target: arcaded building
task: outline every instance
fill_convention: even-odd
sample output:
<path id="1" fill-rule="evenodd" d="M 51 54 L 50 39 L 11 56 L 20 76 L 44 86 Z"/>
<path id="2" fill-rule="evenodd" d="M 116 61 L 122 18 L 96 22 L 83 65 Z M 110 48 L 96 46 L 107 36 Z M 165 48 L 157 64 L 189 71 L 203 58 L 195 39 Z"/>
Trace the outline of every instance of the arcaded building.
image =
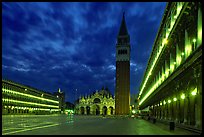
<path id="1" fill-rule="evenodd" d="M 115 97 L 115 114 L 118 115 L 128 115 L 130 112 L 130 37 L 127 30 L 124 13 L 123 12 L 123 16 L 120 28 L 117 39 L 116 52 L 116 78 Z"/>
<path id="2" fill-rule="evenodd" d="M 59 104 L 59 101 L 57 97 L 47 92 L 43 91 L 27 86 L 8 80 L 6 80 L 2 79 L 2 114 L 21 114 L 19 115 L 26 114 L 47 114 L 60 113 L 61 111 Z"/>
<path id="3" fill-rule="evenodd" d="M 142 82 L 140 86 L 139 98 L 139 106 L 140 110 L 149 107 L 151 111 L 150 114 L 157 118 L 157 120 L 166 121 L 174 121 L 177 126 L 185 126 L 189 128 L 202 129 L 202 3 L 194 1 L 196 2 L 169 2 L 167 5 L 156 37 L 154 43 L 152 50 Z"/>
<path id="4" fill-rule="evenodd" d="M 75 112 L 76 114 L 85 115 L 114 115 L 115 113 L 115 100 L 111 93 L 109 91 L 105 90 L 102 89 L 102 90 L 94 92 L 94 93 L 89 95 L 80 97 L 79 101 L 75 106 Z"/>

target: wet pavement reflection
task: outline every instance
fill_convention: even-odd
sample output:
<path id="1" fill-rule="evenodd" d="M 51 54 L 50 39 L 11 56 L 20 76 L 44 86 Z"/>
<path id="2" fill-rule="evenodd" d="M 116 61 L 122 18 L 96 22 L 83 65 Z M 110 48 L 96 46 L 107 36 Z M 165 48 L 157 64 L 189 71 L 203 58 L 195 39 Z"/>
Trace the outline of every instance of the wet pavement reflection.
<path id="1" fill-rule="evenodd" d="M 142 119 L 120 118 L 111 117 L 93 116 L 85 116 L 71 115 L 61 114 L 59 115 L 2 115 L 2 135 L 196 135 L 196 134 L 185 130 L 177 129 L 174 131 L 169 131 L 169 128 L 170 127 L 158 124 L 153 124 L 149 122 Z"/>

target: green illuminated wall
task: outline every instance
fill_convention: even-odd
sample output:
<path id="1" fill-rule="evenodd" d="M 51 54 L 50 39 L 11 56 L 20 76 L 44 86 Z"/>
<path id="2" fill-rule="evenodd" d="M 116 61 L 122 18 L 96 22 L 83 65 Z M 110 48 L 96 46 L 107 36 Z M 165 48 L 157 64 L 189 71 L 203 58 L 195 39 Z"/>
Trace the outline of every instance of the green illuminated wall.
<path id="1" fill-rule="evenodd" d="M 58 98 L 53 95 L 40 91 L 38 91 L 29 87 L 6 80 L 2 80 L 2 103 L 3 105 L 2 109 L 14 111 L 12 110 L 29 110 L 29 112 L 40 111 L 58 112 L 60 111 L 59 107 L 59 103 Z"/>
<path id="2" fill-rule="evenodd" d="M 139 100 L 140 100 L 139 105 L 142 105 L 151 94 L 170 77 L 172 73 L 176 72 L 179 67 L 195 52 L 198 47 L 202 45 L 202 39 L 200 39 L 202 36 L 202 13 L 200 7 L 196 12 L 194 8 L 186 8 L 193 6 L 199 6 L 194 3 L 190 2 L 174 2 L 166 6 L 169 9 L 166 9 L 165 14 L 162 21 L 160 28 L 159 33 L 154 44 L 153 50 L 151 55 L 149 61 L 143 80 L 140 87 Z M 184 18 L 190 17 L 188 16 L 192 16 L 194 22 L 187 22 Z M 190 27 L 183 25 L 177 25 L 185 22 L 190 25 Z M 191 15 L 186 15 L 187 12 Z M 169 49 L 170 53 L 166 51 Z M 171 8 L 175 6 L 177 8 Z M 201 43 L 198 45 L 196 44 Z"/>

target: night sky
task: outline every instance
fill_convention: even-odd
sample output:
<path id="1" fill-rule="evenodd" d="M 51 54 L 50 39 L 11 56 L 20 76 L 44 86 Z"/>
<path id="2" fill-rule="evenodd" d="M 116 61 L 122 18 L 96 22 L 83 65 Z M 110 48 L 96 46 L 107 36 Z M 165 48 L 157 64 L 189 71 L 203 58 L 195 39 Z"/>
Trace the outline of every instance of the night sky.
<path id="1" fill-rule="evenodd" d="M 131 51 L 130 72 L 130 84 L 131 94 L 135 94 L 139 92 L 139 87 L 141 83 L 157 32 L 159 28 L 163 15 L 166 6 L 166 2 L 109 2 L 85 2 L 81 2 L 35 3 L 10 3 L 2 2 L 2 77 L 24 85 L 28 85 L 37 89 L 53 93 L 61 89 L 65 94 L 66 100 L 73 103 L 76 98 L 83 95 L 88 95 L 106 86 L 114 96 L 115 88 L 115 69 L 116 59 L 115 55 L 116 49 L 116 41 L 121 23 L 123 13 L 125 10 L 125 16 L 128 32 L 130 36 Z"/>

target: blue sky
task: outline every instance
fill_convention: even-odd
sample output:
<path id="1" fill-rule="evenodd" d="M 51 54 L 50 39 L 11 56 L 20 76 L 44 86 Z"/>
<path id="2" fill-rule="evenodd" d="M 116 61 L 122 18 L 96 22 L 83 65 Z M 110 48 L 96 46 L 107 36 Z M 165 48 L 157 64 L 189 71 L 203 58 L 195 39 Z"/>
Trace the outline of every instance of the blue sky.
<path id="1" fill-rule="evenodd" d="M 60 88 L 66 95 L 66 101 L 73 102 L 78 96 L 91 94 L 96 90 L 100 90 L 103 86 L 108 88 L 113 95 L 115 91 L 115 66 L 116 60 L 115 56 L 116 48 L 116 41 L 122 18 L 123 11 L 125 11 L 126 24 L 130 38 L 131 49 L 130 74 L 130 82 L 131 94 L 138 93 L 140 84 L 142 80 L 155 38 L 161 22 L 166 5 L 166 2 L 50 2 L 52 3 L 44 2 L 2 2 L 2 74 L 3 78 L 7 79 L 45 91 L 54 92 Z"/>

